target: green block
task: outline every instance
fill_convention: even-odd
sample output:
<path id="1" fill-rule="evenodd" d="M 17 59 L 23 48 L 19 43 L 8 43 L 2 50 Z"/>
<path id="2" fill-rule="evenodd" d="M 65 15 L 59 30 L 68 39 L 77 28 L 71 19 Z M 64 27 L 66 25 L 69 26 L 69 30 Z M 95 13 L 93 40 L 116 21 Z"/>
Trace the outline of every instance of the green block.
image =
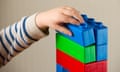
<path id="1" fill-rule="evenodd" d="M 77 60 L 78 60 L 83 63 L 87 63 L 94 62 L 96 59 L 95 49 L 95 45 L 91 45 L 86 47 L 84 47 L 72 41 L 67 38 L 66 38 L 60 34 L 58 32 L 56 35 L 56 48 L 65 53 L 69 55 Z"/>

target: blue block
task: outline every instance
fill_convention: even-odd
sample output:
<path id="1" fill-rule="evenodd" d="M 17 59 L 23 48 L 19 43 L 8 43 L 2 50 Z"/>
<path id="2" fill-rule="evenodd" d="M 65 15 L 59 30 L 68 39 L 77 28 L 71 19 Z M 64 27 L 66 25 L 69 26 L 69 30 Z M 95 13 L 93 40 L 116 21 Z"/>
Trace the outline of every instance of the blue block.
<path id="1" fill-rule="evenodd" d="M 63 67 L 61 65 L 57 64 L 56 67 L 56 69 L 57 67 L 56 72 L 63 72 Z"/>
<path id="2" fill-rule="evenodd" d="M 63 68 L 60 64 L 56 64 L 56 69 L 57 67 L 56 72 L 69 72 L 67 69 Z"/>
<path id="3" fill-rule="evenodd" d="M 107 60 L 107 53 L 108 55 L 107 49 L 107 45 L 106 44 L 104 45 L 100 45 L 96 46 L 96 57 L 97 61 Z"/>
<path id="4" fill-rule="evenodd" d="M 88 19 L 88 18 L 86 14 L 81 14 L 81 15 L 83 18 L 86 23 Z"/>
<path id="5" fill-rule="evenodd" d="M 69 72 L 67 69 L 63 68 L 63 72 Z"/>
<path id="6" fill-rule="evenodd" d="M 108 44 L 108 28 L 104 26 L 103 25 L 101 22 L 96 22 L 96 25 L 94 31 L 95 29 L 95 36 L 96 44 L 99 45 Z"/>
<path id="7" fill-rule="evenodd" d="M 82 16 L 84 20 L 88 23 L 88 25 L 94 29 L 95 40 L 96 50 L 96 57 L 97 61 L 107 60 L 107 51 L 108 37 L 108 28 L 105 26 L 104 26 L 102 22 L 96 22 L 94 18 L 88 18 L 87 15 L 83 14 Z"/>
<path id="8" fill-rule="evenodd" d="M 105 26 L 104 26 L 102 22 L 96 22 L 94 18 L 88 18 L 87 15 L 83 14 L 85 15 L 82 15 L 83 19 L 87 22 L 90 27 L 94 28 L 95 39 L 96 45 L 99 45 L 108 44 L 108 28 Z"/>
<path id="9" fill-rule="evenodd" d="M 87 23 L 82 24 L 78 25 L 80 26 L 71 24 L 66 24 L 66 27 L 72 32 L 72 36 L 69 36 L 63 33 L 61 33 L 63 36 L 81 45 L 82 46 L 87 46 L 95 43 L 94 32 L 93 28 L 90 27 L 90 25 L 89 27 Z"/>

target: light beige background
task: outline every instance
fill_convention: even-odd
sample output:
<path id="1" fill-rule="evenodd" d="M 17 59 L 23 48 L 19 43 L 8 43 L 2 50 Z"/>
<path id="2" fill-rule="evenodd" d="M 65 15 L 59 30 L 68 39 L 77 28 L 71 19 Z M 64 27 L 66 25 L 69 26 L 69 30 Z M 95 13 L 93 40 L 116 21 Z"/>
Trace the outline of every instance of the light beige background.
<path id="1" fill-rule="evenodd" d="M 56 7 L 65 5 L 69 5 L 74 7 L 81 11 L 83 13 L 87 13 L 90 17 L 94 17 L 98 20 L 100 20 L 104 22 L 109 28 L 109 72 L 120 72 L 120 53 L 119 55 L 120 49 L 120 28 L 119 29 L 120 23 L 120 0 L 0 0 L 0 27 L 1 29 L 19 20 L 20 20 L 21 17 L 30 15 L 37 11 L 42 11 L 50 9 Z M 50 35 L 47 37 L 34 44 L 26 50 L 14 58 L 11 62 L 1 69 L 0 68 L 0 72 L 55 72 L 55 34 L 54 30 L 50 30 Z"/>

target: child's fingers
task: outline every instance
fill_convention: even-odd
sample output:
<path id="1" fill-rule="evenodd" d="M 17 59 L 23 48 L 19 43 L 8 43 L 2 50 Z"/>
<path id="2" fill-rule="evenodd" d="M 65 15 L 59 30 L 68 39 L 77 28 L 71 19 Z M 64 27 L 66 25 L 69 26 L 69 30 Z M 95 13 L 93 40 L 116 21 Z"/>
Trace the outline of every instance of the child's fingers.
<path id="1" fill-rule="evenodd" d="M 57 25 L 57 23 L 54 29 L 66 34 L 71 36 L 72 34 L 68 29 L 63 26 Z"/>
<path id="2" fill-rule="evenodd" d="M 63 13 L 66 15 L 75 17 L 76 19 L 80 21 L 80 23 L 83 23 L 84 22 L 83 18 L 82 18 L 77 10 L 73 8 L 69 7 L 64 7 L 63 9 Z"/>
<path id="3" fill-rule="evenodd" d="M 63 22 L 66 23 L 70 23 L 79 25 L 81 23 L 79 21 L 70 16 L 64 15 L 63 18 Z"/>
<path id="4" fill-rule="evenodd" d="M 81 20 L 81 23 L 84 23 L 84 20 L 82 16 L 81 15 L 80 11 L 77 12 L 79 20 Z"/>

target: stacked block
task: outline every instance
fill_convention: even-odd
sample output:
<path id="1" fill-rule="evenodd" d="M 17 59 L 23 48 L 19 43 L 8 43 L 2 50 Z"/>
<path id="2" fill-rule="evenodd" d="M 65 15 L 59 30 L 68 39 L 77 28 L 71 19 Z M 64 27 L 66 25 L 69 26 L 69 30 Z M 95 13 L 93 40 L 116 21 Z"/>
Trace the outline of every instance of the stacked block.
<path id="1" fill-rule="evenodd" d="M 68 70 L 64 68 L 59 64 L 57 64 L 56 67 L 56 69 L 57 67 L 56 72 L 68 72 Z"/>
<path id="2" fill-rule="evenodd" d="M 97 56 L 96 57 L 97 61 L 106 60 L 107 60 L 107 51 L 108 37 L 107 39 L 108 35 L 107 37 L 108 33 L 107 35 L 108 31 L 108 30 L 106 26 L 104 26 L 102 22 L 95 22 L 95 19 L 93 18 L 87 18 L 87 16 L 86 15 L 82 15 L 85 21 L 86 19 L 88 24 L 88 25 L 94 29 L 95 40 L 96 46 L 96 51 L 97 55 L 96 53 Z"/>
<path id="3" fill-rule="evenodd" d="M 65 27 L 69 29 L 72 33 L 72 36 L 69 36 L 63 33 L 59 32 L 56 33 L 56 63 L 57 72 L 107 72 L 107 46 L 108 42 L 107 37 L 108 30 L 106 26 L 104 26 L 102 22 L 96 22 L 94 18 L 88 18 L 87 15 L 82 15 L 82 16 L 85 21 L 85 23 L 81 24 L 78 26 L 77 26 L 73 24 L 66 24 L 66 26 Z"/>

